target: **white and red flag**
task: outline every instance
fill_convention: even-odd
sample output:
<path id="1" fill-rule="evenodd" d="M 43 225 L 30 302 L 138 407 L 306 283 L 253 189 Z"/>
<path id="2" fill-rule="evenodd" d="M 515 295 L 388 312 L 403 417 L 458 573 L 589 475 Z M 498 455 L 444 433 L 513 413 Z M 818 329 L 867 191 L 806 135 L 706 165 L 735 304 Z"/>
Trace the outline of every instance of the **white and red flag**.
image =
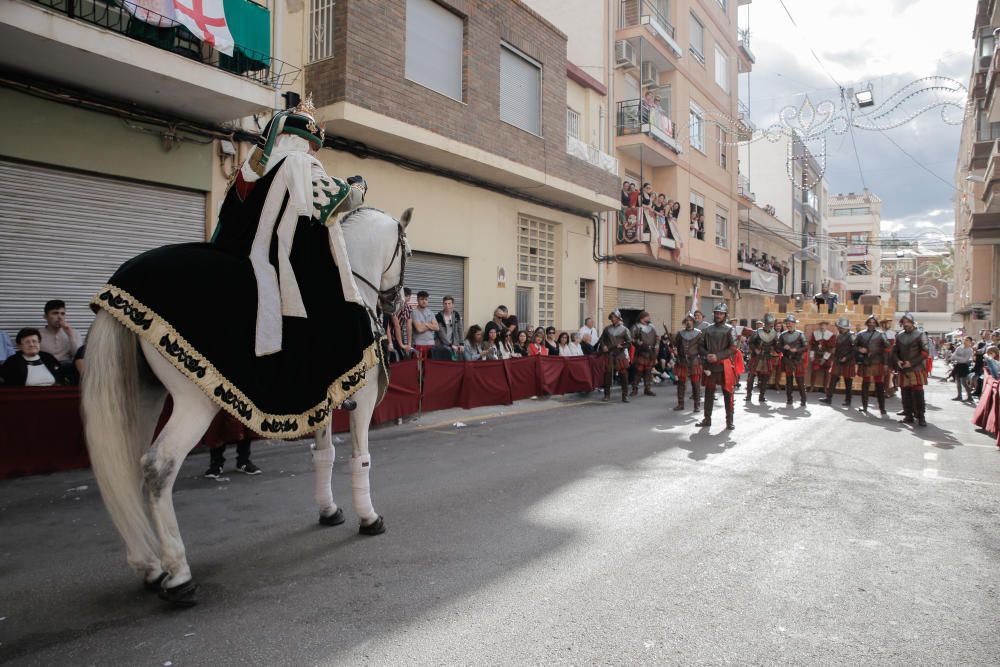
<path id="1" fill-rule="evenodd" d="M 150 25 L 163 28 L 176 26 L 176 20 L 174 8 L 174 0 L 125 0 L 122 5 L 135 18 Z"/>
<path id="2" fill-rule="evenodd" d="M 176 20 L 183 25 L 199 39 L 213 46 L 216 50 L 231 56 L 233 55 L 234 40 L 227 24 L 222 0 L 173 0 Z"/>

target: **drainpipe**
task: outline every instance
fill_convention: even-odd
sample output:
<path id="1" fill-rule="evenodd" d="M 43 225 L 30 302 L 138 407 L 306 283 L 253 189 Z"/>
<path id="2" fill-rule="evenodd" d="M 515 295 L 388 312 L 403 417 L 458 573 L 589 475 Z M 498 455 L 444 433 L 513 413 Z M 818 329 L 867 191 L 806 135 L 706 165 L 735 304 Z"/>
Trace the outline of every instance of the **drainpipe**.
<path id="1" fill-rule="evenodd" d="M 272 50 L 272 58 L 276 58 L 284 61 L 283 47 L 284 17 L 286 9 L 285 0 L 274 0 L 273 7 L 274 14 L 273 21 Z M 284 101 L 281 95 L 280 87 L 275 84 L 274 101 L 274 111 L 281 111 L 284 107 Z"/>

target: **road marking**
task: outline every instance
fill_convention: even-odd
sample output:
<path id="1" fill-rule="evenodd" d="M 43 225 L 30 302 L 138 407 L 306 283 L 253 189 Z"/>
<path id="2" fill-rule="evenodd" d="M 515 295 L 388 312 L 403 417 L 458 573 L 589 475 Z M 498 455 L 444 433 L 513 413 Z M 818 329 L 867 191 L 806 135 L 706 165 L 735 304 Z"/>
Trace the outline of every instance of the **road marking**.
<path id="1" fill-rule="evenodd" d="M 935 468 L 924 468 L 923 472 L 923 476 L 929 478 L 938 478 L 938 470 Z"/>
<path id="2" fill-rule="evenodd" d="M 928 461 L 936 461 L 938 458 L 938 454 L 935 452 L 925 452 L 924 455 L 924 459 Z"/>

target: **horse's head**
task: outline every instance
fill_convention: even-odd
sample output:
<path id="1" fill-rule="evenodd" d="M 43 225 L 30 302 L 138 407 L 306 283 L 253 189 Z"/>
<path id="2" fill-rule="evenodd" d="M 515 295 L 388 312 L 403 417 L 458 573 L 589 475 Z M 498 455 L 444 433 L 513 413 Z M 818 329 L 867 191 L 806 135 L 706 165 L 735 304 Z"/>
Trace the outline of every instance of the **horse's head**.
<path id="1" fill-rule="evenodd" d="M 403 307 L 403 291 L 405 268 L 406 261 L 412 252 L 407 239 L 406 230 L 412 218 L 412 208 L 407 208 L 397 222 L 397 241 L 389 265 L 382 274 L 379 290 L 379 304 L 384 313 L 396 313 Z"/>
<path id="2" fill-rule="evenodd" d="M 406 260 L 412 253 L 405 233 L 412 216 L 412 209 L 407 209 L 398 221 L 380 210 L 369 208 L 360 208 L 346 215 L 342 221 L 353 273 L 359 284 L 359 288 L 370 293 L 370 298 L 364 298 L 370 307 L 377 305 L 384 313 L 396 313 L 402 305 L 402 293 Z M 374 267 L 379 267 L 380 274 L 375 275 Z"/>

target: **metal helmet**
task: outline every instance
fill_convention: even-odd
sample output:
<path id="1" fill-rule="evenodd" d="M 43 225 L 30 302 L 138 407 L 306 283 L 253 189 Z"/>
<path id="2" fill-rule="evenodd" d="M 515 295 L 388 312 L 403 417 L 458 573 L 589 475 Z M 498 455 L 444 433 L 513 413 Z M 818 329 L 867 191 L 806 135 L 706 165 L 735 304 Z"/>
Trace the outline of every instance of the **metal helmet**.
<path id="1" fill-rule="evenodd" d="M 790 323 L 797 323 L 797 319 L 793 313 L 789 313 L 785 318 L 785 322 Z"/>
<path id="2" fill-rule="evenodd" d="M 620 320 L 623 320 L 620 310 L 616 309 L 609 314 L 609 320 L 610 320 L 616 317 Z"/>
<path id="3" fill-rule="evenodd" d="M 904 320 L 909 320 L 912 324 L 916 324 L 915 317 L 908 311 L 901 316 L 899 321 L 901 322 Z"/>
<path id="4" fill-rule="evenodd" d="M 836 324 L 837 327 L 845 330 L 850 328 L 850 320 L 846 317 L 841 317 L 836 320 Z"/>
<path id="5" fill-rule="evenodd" d="M 768 313 L 764 315 L 763 322 L 766 325 L 772 325 L 776 322 L 775 318 L 772 314 Z"/>
<path id="6" fill-rule="evenodd" d="M 695 323 L 695 319 L 693 313 L 687 313 L 682 319 L 682 324 L 687 321 L 689 320 L 693 323 Z"/>
<path id="7" fill-rule="evenodd" d="M 877 327 L 879 325 L 879 321 L 877 317 L 875 315 L 871 315 L 866 319 L 865 323 L 866 327 L 870 322 L 874 321 Z"/>
<path id="8" fill-rule="evenodd" d="M 719 313 L 719 312 L 728 314 L 728 308 L 724 301 L 719 303 L 713 309 L 713 313 Z"/>

